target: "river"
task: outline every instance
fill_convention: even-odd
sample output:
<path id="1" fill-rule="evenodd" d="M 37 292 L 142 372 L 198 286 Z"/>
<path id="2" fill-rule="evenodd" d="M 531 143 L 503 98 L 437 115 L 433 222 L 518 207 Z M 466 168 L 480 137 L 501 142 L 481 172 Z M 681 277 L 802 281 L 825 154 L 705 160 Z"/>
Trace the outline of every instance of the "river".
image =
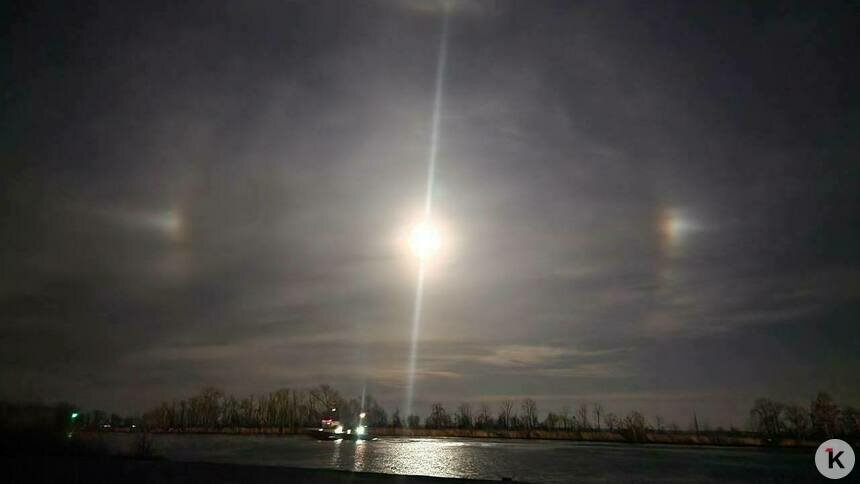
<path id="1" fill-rule="evenodd" d="M 814 468 L 812 449 L 784 449 L 738 448 L 668 445 L 642 445 L 547 441 L 524 441 L 440 438 L 388 438 L 365 442 L 337 441 L 319 441 L 300 436 L 191 435 L 159 434 L 153 436 L 156 453 L 172 460 L 336 469 L 341 470 L 450 477 L 494 479 L 508 478 L 536 483 L 581 482 L 819 482 L 823 479 Z M 118 452 L 128 452 L 137 436 L 133 434 L 102 434 L 108 448 Z"/>

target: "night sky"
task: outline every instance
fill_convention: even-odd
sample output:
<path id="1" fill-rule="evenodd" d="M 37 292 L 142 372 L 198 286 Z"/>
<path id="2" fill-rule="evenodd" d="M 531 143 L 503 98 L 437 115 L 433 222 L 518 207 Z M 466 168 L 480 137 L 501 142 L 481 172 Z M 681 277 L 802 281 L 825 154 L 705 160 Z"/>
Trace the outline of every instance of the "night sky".
<path id="1" fill-rule="evenodd" d="M 451 6 L 433 204 L 443 235 L 442 249 L 427 272 L 415 386 L 416 410 L 424 414 L 432 401 L 488 403 L 533 396 L 543 412 L 592 400 L 619 414 L 635 408 L 686 426 L 693 411 L 712 425 L 743 425 L 757 395 L 805 404 L 820 389 L 842 403 L 860 405 L 860 162 L 860 8 L 856 2 L 471 2 Z M 238 396 L 326 382 L 353 396 L 367 389 L 391 410 L 404 404 L 417 266 L 402 239 L 424 204 L 437 57 L 443 15 L 435 2 L 361 2 L 23 2 L 3 7 L 0 135 L 0 399 L 70 401 L 86 407 L 133 413 L 212 384 Z"/>

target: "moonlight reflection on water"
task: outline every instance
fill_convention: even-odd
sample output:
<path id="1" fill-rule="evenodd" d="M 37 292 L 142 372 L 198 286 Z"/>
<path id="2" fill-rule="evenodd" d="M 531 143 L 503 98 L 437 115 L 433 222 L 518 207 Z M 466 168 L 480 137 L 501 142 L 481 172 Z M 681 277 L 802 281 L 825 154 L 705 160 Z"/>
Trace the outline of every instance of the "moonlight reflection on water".
<path id="1" fill-rule="evenodd" d="M 457 477 L 479 475 L 478 470 L 460 450 L 464 443 L 430 439 L 413 439 L 409 440 L 398 439 L 396 446 L 384 441 L 345 441 L 341 440 L 332 442 L 330 468 L 353 470 L 359 472 L 377 472 L 401 474 Z"/>
<path id="2" fill-rule="evenodd" d="M 383 460 L 383 464 L 386 468 L 386 472 L 424 475 L 456 477 L 466 475 L 476 475 L 475 469 L 460 451 L 463 444 L 459 442 L 441 442 L 428 439 L 426 440 L 411 440 L 400 445 Z"/>

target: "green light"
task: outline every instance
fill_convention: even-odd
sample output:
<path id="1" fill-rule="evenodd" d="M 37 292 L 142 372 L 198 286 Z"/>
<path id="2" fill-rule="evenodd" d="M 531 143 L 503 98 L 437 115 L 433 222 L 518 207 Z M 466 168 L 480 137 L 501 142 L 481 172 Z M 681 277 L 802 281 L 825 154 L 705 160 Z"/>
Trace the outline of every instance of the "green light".
<path id="1" fill-rule="evenodd" d="M 80 415 L 77 412 L 73 412 L 71 415 L 71 419 L 74 420 Z"/>

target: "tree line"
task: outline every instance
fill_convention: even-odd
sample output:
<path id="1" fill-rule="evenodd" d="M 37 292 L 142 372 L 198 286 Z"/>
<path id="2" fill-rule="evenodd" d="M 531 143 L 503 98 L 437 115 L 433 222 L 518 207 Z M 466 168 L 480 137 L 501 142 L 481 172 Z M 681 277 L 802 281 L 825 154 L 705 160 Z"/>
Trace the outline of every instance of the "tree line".
<path id="1" fill-rule="evenodd" d="M 317 427 L 323 418 L 332 414 L 347 425 L 357 424 L 361 411 L 366 413 L 364 423 L 369 427 L 529 431 L 534 430 L 579 431 L 623 431 L 638 436 L 651 429 L 642 413 L 634 411 L 625 416 L 619 416 L 611 412 L 605 412 L 602 405 L 581 403 L 576 409 L 566 406 L 541 418 L 536 401 L 530 398 L 516 402 L 511 399 L 503 400 L 494 409 L 488 404 L 461 403 L 450 413 L 442 402 L 433 403 L 426 418 L 413 414 L 403 416 L 397 408 L 390 414 L 371 396 L 365 396 L 363 403 L 358 397 L 346 398 L 327 384 L 308 389 L 293 389 L 285 388 L 266 394 L 239 399 L 216 388 L 206 388 L 188 399 L 165 402 L 143 414 L 142 423 L 146 428 L 179 431 L 192 429 L 263 428 L 294 432 L 304 428 Z"/>
<path id="2" fill-rule="evenodd" d="M 634 411 L 624 416 L 605 411 L 602 405 L 582 403 L 574 408 L 566 406 L 541 418 L 536 400 L 528 398 L 518 401 L 507 399 L 492 407 L 488 404 L 461 403 L 450 413 L 442 402 L 433 403 L 426 418 L 415 414 L 403 416 L 397 408 L 390 414 L 371 396 L 347 398 L 329 385 L 321 385 L 308 389 L 295 389 L 283 388 L 267 394 L 238 398 L 210 386 L 189 398 L 165 402 L 146 412 L 138 419 L 123 418 L 115 414 L 110 416 L 100 411 L 93 411 L 85 415 L 81 422 L 88 427 L 129 427 L 136 423 L 149 429 L 174 430 L 241 428 L 267 428 L 285 432 L 318 426 L 322 418 L 333 414 L 348 426 L 357 423 L 361 412 L 366 412 L 364 423 L 370 427 L 491 430 L 622 431 L 641 433 L 651 428 L 642 413 Z M 657 421 L 659 428 L 661 420 L 658 416 Z"/>
<path id="3" fill-rule="evenodd" d="M 403 416 L 397 408 L 390 414 L 371 396 L 347 398 L 329 385 L 321 385 L 308 389 L 283 388 L 267 394 L 238 398 L 211 386 L 188 398 L 164 402 L 135 419 L 123 418 L 97 411 L 84 415 L 80 423 L 92 427 L 137 425 L 149 429 L 181 432 L 202 429 L 211 430 L 244 428 L 273 430 L 284 434 L 318 426 L 323 418 L 332 414 L 347 425 L 356 425 L 361 411 L 366 413 L 364 424 L 372 428 L 449 429 L 499 431 L 615 432 L 630 441 L 644 441 L 646 433 L 724 433 L 737 435 L 754 433 L 768 439 L 787 438 L 805 439 L 844 436 L 855 438 L 860 434 L 860 412 L 848 405 L 838 406 L 827 393 L 821 392 L 813 399 L 808 407 L 795 404 L 785 404 L 766 398 L 756 399 L 751 410 L 747 433 L 738 429 L 712 429 L 693 414 L 686 430 L 657 416 L 647 419 L 642 412 L 634 411 L 621 415 L 608 411 L 599 403 L 582 403 L 541 414 L 536 401 L 530 398 L 520 400 L 506 399 L 495 404 L 463 402 L 450 410 L 441 402 L 434 402 L 425 418 L 415 414 Z"/>
<path id="4" fill-rule="evenodd" d="M 371 396 L 366 396 L 363 402 L 358 398 L 345 398 L 338 391 L 327 385 L 320 385 L 309 390 L 284 388 L 264 395 L 241 398 L 226 394 L 221 390 L 209 387 L 188 399 L 163 403 L 143 415 L 143 424 L 149 428 L 183 430 L 198 428 L 212 429 L 227 428 L 273 428 L 283 432 L 318 426 L 323 417 L 333 414 L 349 426 L 358 423 L 360 413 L 365 412 L 365 424 L 371 426 L 388 426 L 388 416 L 383 407 Z"/>
<path id="5" fill-rule="evenodd" d="M 766 398 L 760 398 L 755 401 L 750 413 L 750 423 L 753 431 L 771 439 L 786 437 L 799 439 L 814 438 L 821 439 L 837 437 L 860 437 L 860 411 L 849 405 L 840 406 L 835 403 L 829 394 L 820 391 L 808 406 L 796 404 L 786 404 Z"/>

